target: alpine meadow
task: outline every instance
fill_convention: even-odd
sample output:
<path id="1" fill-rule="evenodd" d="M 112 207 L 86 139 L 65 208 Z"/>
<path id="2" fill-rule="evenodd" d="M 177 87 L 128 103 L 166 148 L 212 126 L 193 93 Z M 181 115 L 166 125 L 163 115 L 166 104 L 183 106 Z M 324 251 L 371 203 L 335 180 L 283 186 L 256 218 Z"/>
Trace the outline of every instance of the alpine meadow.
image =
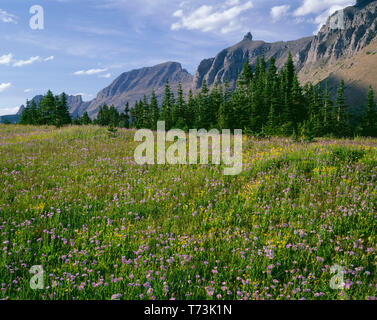
<path id="1" fill-rule="evenodd" d="M 232 315 L 233 300 L 282 300 L 377 300 L 377 59 L 377 1 L 370 0 L 286 1 L 211 0 L 204 4 L 200 1 L 141 0 L 133 4 L 127 1 L 106 0 L 73 2 L 56 0 L 32 7 L 23 0 L 18 5 L 6 0 L 0 6 L 0 34 L 4 41 L 0 56 L 0 300 L 67 301 L 109 300 L 142 301 L 145 316 L 160 315 L 161 309 L 173 318 L 193 310 L 190 301 L 203 301 L 196 316 L 209 315 L 208 308 Z M 270 39 L 266 43 L 254 37 Z M 29 12 L 30 23 L 24 20 Z"/>

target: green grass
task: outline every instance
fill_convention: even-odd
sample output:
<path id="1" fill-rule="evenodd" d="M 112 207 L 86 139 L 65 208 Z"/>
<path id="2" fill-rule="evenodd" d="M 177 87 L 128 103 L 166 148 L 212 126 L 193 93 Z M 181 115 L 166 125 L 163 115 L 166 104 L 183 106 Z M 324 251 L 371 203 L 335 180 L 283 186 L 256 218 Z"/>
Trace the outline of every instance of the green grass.
<path id="1" fill-rule="evenodd" d="M 140 166 L 134 163 L 133 153 L 137 145 L 133 141 L 134 131 L 119 130 L 115 138 L 110 138 L 105 127 L 71 127 L 58 130 L 50 127 L 0 126 L 0 299 L 110 299 L 117 294 L 123 299 L 376 299 L 377 201 L 377 140 L 366 139 L 348 140 L 320 140 L 311 144 L 294 143 L 287 139 L 255 140 L 249 137 L 244 140 L 244 171 L 237 177 L 225 177 L 220 166 Z M 33 265 L 42 265 L 45 271 L 45 290 L 31 290 L 29 284 L 32 275 L 28 272 Z M 335 263 L 345 268 L 345 290 L 330 289 L 331 268 Z"/>

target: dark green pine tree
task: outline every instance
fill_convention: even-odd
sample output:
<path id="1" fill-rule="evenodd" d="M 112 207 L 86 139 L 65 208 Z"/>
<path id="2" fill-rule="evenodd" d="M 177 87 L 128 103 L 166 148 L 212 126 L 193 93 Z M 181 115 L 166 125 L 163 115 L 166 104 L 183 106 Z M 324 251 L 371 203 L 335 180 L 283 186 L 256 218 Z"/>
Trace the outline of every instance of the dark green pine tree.
<path id="1" fill-rule="evenodd" d="M 130 128 L 130 109 L 128 101 L 125 106 L 125 108 L 123 118 L 123 127 L 127 129 Z"/>
<path id="2" fill-rule="evenodd" d="M 51 90 L 48 90 L 47 94 L 41 99 L 40 103 L 41 119 L 40 124 L 45 125 L 55 125 L 56 103 L 56 99 Z"/>
<path id="3" fill-rule="evenodd" d="M 295 75 L 295 69 L 292 56 L 289 51 L 288 59 L 283 72 L 284 77 L 283 80 L 283 86 L 282 91 L 283 89 L 284 98 L 283 102 L 284 104 L 283 109 L 282 118 L 284 129 L 283 128 L 284 133 L 288 135 L 292 133 L 294 129 L 295 125 L 292 120 L 293 120 L 292 112 L 293 106 L 293 91 Z"/>
<path id="4" fill-rule="evenodd" d="M 40 122 L 40 109 L 38 108 L 36 103 L 35 100 L 32 100 L 30 109 L 31 119 L 31 124 L 34 125 L 38 125 Z"/>
<path id="5" fill-rule="evenodd" d="M 188 129 L 193 129 L 196 123 L 196 106 L 197 106 L 192 90 L 189 91 L 187 106 L 186 109 L 185 119 Z"/>
<path id="6" fill-rule="evenodd" d="M 144 95 L 142 105 L 143 105 L 142 118 L 142 127 L 147 129 L 151 129 L 152 128 L 151 115 L 151 111 L 149 103 L 147 98 L 146 95 Z"/>
<path id="7" fill-rule="evenodd" d="M 174 106 L 173 113 L 173 126 L 176 128 L 183 129 L 187 129 L 187 125 L 185 120 L 186 108 L 186 102 L 183 95 L 183 90 L 182 85 L 183 84 L 179 83 L 177 93 L 177 97 L 176 102 Z"/>
<path id="8" fill-rule="evenodd" d="M 92 121 L 88 114 L 88 112 L 85 112 L 82 116 L 80 120 L 80 124 L 84 125 L 88 125 L 92 123 Z"/>
<path id="9" fill-rule="evenodd" d="M 203 79 L 202 87 L 200 92 L 198 96 L 198 105 L 199 119 L 198 117 L 199 123 L 198 122 L 199 128 L 210 129 L 212 125 L 212 117 L 213 117 L 210 100 L 209 94 L 209 90 L 207 86 L 207 81 Z"/>
<path id="10" fill-rule="evenodd" d="M 130 127 L 135 128 L 136 128 L 137 122 L 137 116 L 136 112 L 137 110 L 138 102 L 136 101 L 134 106 L 130 111 Z"/>
<path id="11" fill-rule="evenodd" d="M 248 57 L 244 63 L 242 71 L 240 76 L 239 77 L 239 82 L 238 84 L 245 87 L 245 90 L 248 90 L 250 82 L 253 81 L 253 74 Z"/>
<path id="12" fill-rule="evenodd" d="M 237 86 L 232 96 L 232 102 L 234 109 L 234 129 L 241 129 L 246 130 L 250 128 L 251 104 L 248 93 L 248 88 L 244 85 L 240 84 L 243 82 L 242 78 L 242 74 L 239 74 L 239 78 L 237 82 Z M 251 120 L 255 120 L 254 116 Z"/>
<path id="13" fill-rule="evenodd" d="M 166 81 L 164 95 L 161 107 L 160 119 L 161 121 L 165 121 L 165 126 L 166 130 L 170 130 L 172 128 L 173 124 L 173 117 L 172 113 L 173 105 L 172 93 L 170 87 L 168 79 L 166 79 Z"/>
<path id="14" fill-rule="evenodd" d="M 307 117 L 307 113 L 304 96 L 303 95 L 302 89 L 299 83 L 298 77 L 297 76 L 295 72 L 293 79 L 292 93 L 291 104 L 292 102 L 291 109 L 291 113 L 293 129 L 297 131 L 299 124 L 303 122 Z M 319 99 L 317 102 L 317 106 L 318 112 L 319 114 L 320 103 Z M 317 121 L 320 121 L 319 117 Z"/>
<path id="15" fill-rule="evenodd" d="M 31 109 L 30 102 L 28 99 L 26 102 L 26 106 L 23 110 L 20 117 L 19 124 L 24 125 L 29 125 L 33 124 L 32 121 Z"/>
<path id="16" fill-rule="evenodd" d="M 104 123 L 104 118 L 103 109 L 101 105 L 99 108 L 99 110 L 97 116 L 97 118 L 95 122 L 99 125 L 103 126 L 104 125 L 103 121 Z"/>
<path id="17" fill-rule="evenodd" d="M 61 127 L 68 124 L 71 124 L 72 120 L 69 111 L 67 103 L 67 97 L 65 93 L 63 92 L 60 97 L 56 99 L 56 103 L 55 120 L 55 124 L 57 127 Z"/>
<path id="18" fill-rule="evenodd" d="M 157 130 L 157 123 L 160 117 L 160 112 L 156 95 L 154 90 L 153 89 L 152 93 L 150 105 L 151 119 L 151 127 L 153 130 Z"/>
<path id="19" fill-rule="evenodd" d="M 210 94 L 210 113 L 211 123 L 210 128 L 214 128 L 218 127 L 217 125 L 218 121 L 218 117 L 219 109 L 223 102 L 223 90 L 221 85 L 219 86 L 215 81 L 214 87 Z"/>
<path id="20" fill-rule="evenodd" d="M 143 100 L 142 102 L 141 98 L 135 106 L 136 122 L 136 128 L 139 129 L 143 128 L 144 126 L 144 111 Z"/>
<path id="21" fill-rule="evenodd" d="M 334 104 L 331 98 L 331 94 L 328 85 L 328 81 L 326 81 L 325 86 L 324 96 L 323 117 L 323 134 L 326 135 L 330 134 L 333 130 L 335 124 L 334 113 Z"/>
<path id="22" fill-rule="evenodd" d="M 377 137 L 377 115 L 376 104 L 374 96 L 374 91 L 371 85 L 369 89 L 367 101 L 366 110 L 363 126 L 363 132 L 365 136 Z"/>
<path id="23" fill-rule="evenodd" d="M 336 134 L 340 137 L 348 136 L 350 135 L 349 120 L 348 108 L 345 102 L 344 91 L 344 80 L 341 80 L 338 90 L 337 94 L 336 105 L 336 125 L 335 130 Z"/>

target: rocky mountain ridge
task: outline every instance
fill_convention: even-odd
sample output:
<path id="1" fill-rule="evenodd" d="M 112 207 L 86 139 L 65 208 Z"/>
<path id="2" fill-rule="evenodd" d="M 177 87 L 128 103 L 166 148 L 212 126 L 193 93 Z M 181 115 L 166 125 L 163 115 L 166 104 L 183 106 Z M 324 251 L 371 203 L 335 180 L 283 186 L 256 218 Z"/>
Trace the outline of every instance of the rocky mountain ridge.
<path id="1" fill-rule="evenodd" d="M 216 82 L 221 83 L 227 79 L 229 83 L 235 85 L 239 71 L 241 71 L 244 62 L 248 57 L 251 67 L 255 65 L 257 58 L 264 52 L 267 61 L 270 57 L 275 57 L 277 67 L 281 68 L 287 60 L 288 54 L 292 53 L 301 83 L 312 82 L 329 79 L 335 91 L 337 82 L 342 78 L 346 80 L 346 93 L 349 103 L 356 104 L 364 103 L 363 98 L 370 83 L 377 90 L 377 81 L 372 80 L 369 74 L 377 72 L 373 63 L 374 49 L 373 45 L 377 38 L 377 1 L 365 0 L 359 0 L 355 6 L 348 7 L 332 15 L 316 36 L 307 37 L 292 41 L 269 43 L 262 41 L 254 40 L 251 33 L 247 33 L 242 41 L 229 48 L 223 50 L 213 58 L 205 59 L 200 63 L 194 75 L 189 74 L 178 62 L 169 62 L 160 64 L 156 66 L 129 71 L 122 74 L 107 87 L 98 93 L 97 97 L 91 101 L 85 102 L 81 96 L 69 96 L 68 103 L 72 116 L 81 116 L 86 110 L 93 119 L 96 115 L 100 106 L 104 104 L 113 105 L 122 112 L 127 101 L 132 107 L 136 100 L 142 99 L 145 94 L 149 98 L 154 89 L 160 103 L 162 99 L 166 79 L 169 79 L 171 88 L 175 91 L 181 81 L 186 94 L 191 89 L 198 90 L 205 79 L 210 87 Z M 370 51 L 365 49 L 372 45 Z M 369 55 L 367 60 L 364 55 Z"/>

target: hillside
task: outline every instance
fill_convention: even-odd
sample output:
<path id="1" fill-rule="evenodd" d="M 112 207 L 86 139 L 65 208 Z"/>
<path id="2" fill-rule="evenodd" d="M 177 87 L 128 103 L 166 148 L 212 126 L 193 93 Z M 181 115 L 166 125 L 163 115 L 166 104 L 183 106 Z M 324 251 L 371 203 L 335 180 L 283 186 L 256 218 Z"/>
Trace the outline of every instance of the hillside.
<path id="1" fill-rule="evenodd" d="M 349 7 L 344 10 L 344 30 L 332 30 L 330 26 L 331 16 L 312 42 L 304 67 L 300 70 L 299 77 L 301 82 L 305 83 L 309 81 L 316 83 L 320 80 L 329 80 L 330 87 L 334 93 L 338 83 L 341 79 L 345 80 L 346 88 L 345 93 L 349 104 L 355 107 L 359 106 L 365 102 L 367 92 L 369 85 L 373 86 L 374 90 L 377 90 L 377 83 L 375 75 L 377 71 L 377 1 L 360 1 L 356 7 Z"/>
<path id="2" fill-rule="evenodd" d="M 132 107 L 136 100 L 141 100 L 145 94 L 149 99 L 153 89 L 160 103 L 162 99 L 166 81 L 168 78 L 171 88 L 176 91 L 180 82 L 181 82 L 186 91 L 191 87 L 192 79 L 192 75 L 182 68 L 181 64 L 174 62 L 167 62 L 156 66 L 134 70 L 121 74 L 111 85 L 99 92 L 96 98 L 90 102 L 85 111 L 92 117 L 96 115 L 100 106 L 104 104 L 113 105 L 121 111 L 123 111 L 126 103 L 129 102 Z"/>
<path id="3" fill-rule="evenodd" d="M 166 79 L 168 79 L 172 90 L 176 91 L 180 81 L 186 94 L 191 89 L 198 90 L 205 79 L 210 87 L 216 82 L 221 83 L 227 79 L 234 87 L 239 73 L 242 69 L 244 61 L 248 58 L 251 66 L 255 65 L 257 60 L 264 52 L 267 60 L 271 57 L 276 58 L 276 64 L 279 69 L 284 65 L 290 52 L 292 53 L 296 69 L 299 73 L 299 78 L 302 85 L 309 81 L 316 83 L 320 80 L 329 80 L 330 86 L 334 95 L 340 79 L 344 79 L 346 85 L 345 92 L 348 104 L 357 109 L 365 100 L 368 86 L 372 85 L 377 92 L 377 82 L 374 76 L 377 71 L 377 65 L 375 53 L 377 49 L 376 41 L 377 31 L 377 1 L 364 0 L 358 1 L 356 5 L 344 9 L 344 24 L 341 29 L 334 29 L 333 22 L 339 12 L 331 16 L 316 36 L 312 36 L 292 41 L 270 43 L 254 40 L 251 33 L 246 34 L 242 41 L 229 48 L 223 50 L 213 58 L 205 59 L 199 64 L 194 76 L 189 73 L 178 62 L 168 62 L 151 67 L 143 68 L 123 73 L 112 83 L 107 87 L 99 92 L 96 98 L 92 101 L 84 102 L 80 96 L 70 96 L 68 102 L 71 114 L 75 116 L 81 116 L 86 110 L 93 119 L 102 104 L 114 105 L 120 111 L 124 111 L 124 106 L 128 101 L 132 107 L 136 101 L 142 99 L 145 94 L 149 99 L 154 89 L 160 103 L 162 99 Z"/>
<path id="4" fill-rule="evenodd" d="M 242 41 L 233 46 L 222 51 L 214 58 L 202 60 L 195 74 L 193 86 L 196 90 L 201 87 L 203 80 L 206 80 L 209 86 L 212 86 L 215 82 L 222 83 L 227 79 L 232 85 L 234 85 L 246 59 L 248 58 L 252 66 L 256 65 L 257 58 L 262 56 L 264 51 L 266 59 L 275 58 L 277 67 L 281 68 L 287 60 L 290 51 L 294 57 L 296 66 L 298 69 L 302 68 L 306 57 L 304 53 L 308 50 L 311 43 L 312 37 L 303 38 L 295 41 L 268 43 L 261 41 L 255 41 L 249 32 Z"/>

